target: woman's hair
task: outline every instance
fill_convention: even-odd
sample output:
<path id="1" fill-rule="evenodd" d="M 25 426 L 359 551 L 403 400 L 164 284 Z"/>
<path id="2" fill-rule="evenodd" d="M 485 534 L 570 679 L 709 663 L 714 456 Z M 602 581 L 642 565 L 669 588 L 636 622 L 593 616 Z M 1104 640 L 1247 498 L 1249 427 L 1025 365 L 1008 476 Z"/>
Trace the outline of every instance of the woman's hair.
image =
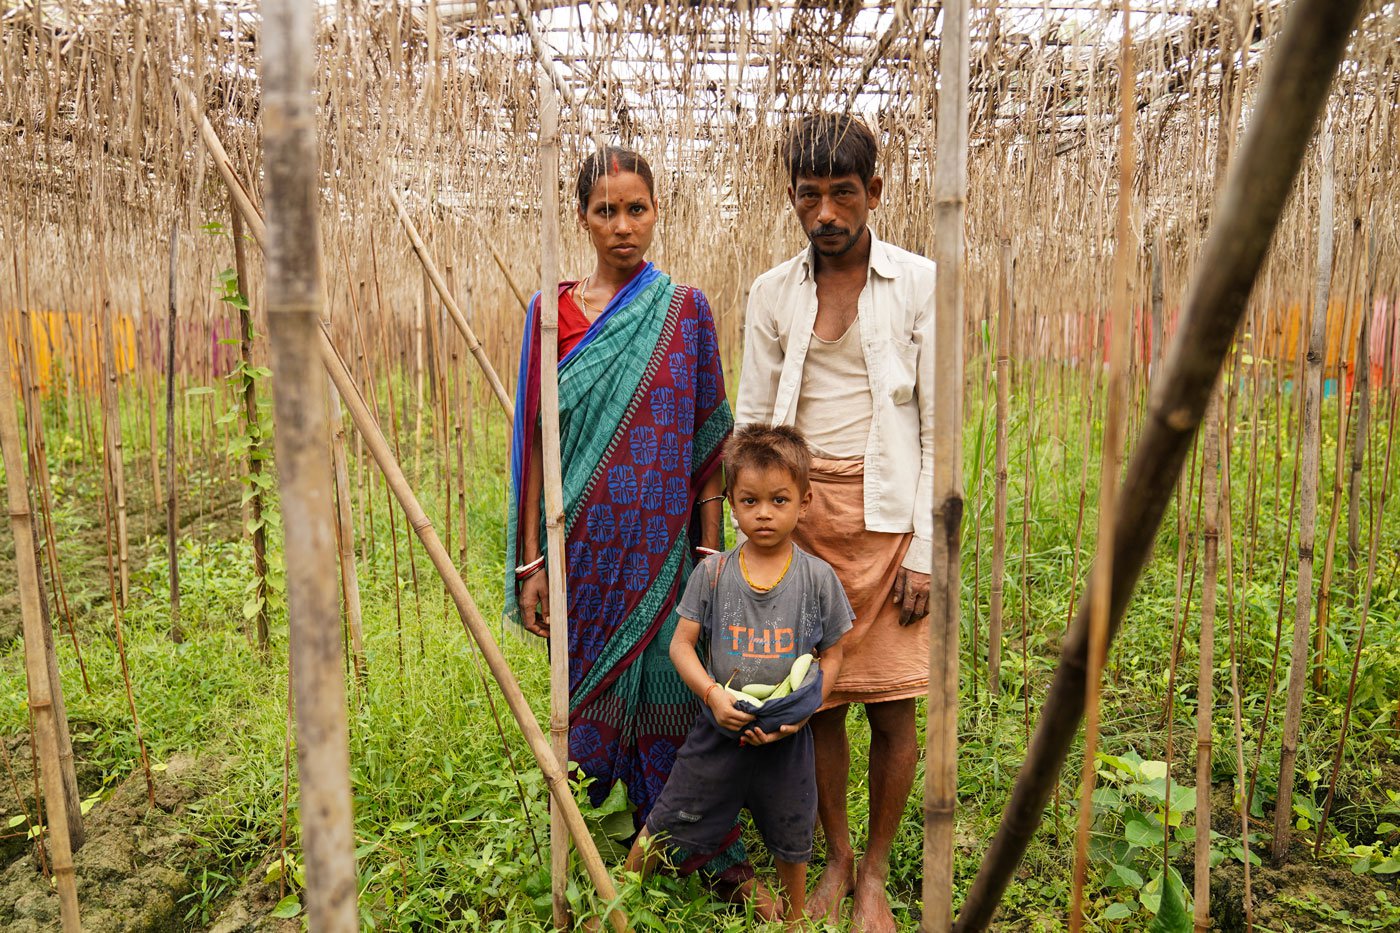
<path id="1" fill-rule="evenodd" d="M 832 178 L 855 174 L 867 185 L 874 176 L 877 156 L 877 143 L 869 127 L 857 117 L 822 113 L 803 117 L 789 133 L 784 159 L 791 184 L 795 187 L 798 177 Z"/>
<path id="2" fill-rule="evenodd" d="M 744 470 L 784 469 L 790 475 L 804 494 L 809 487 L 811 454 L 800 432 L 790 426 L 752 423 L 738 427 L 724 446 L 722 460 L 730 495 L 736 487 L 738 474 Z"/>
<path id="3" fill-rule="evenodd" d="M 586 212 L 590 196 L 598 180 L 605 176 L 628 172 L 637 173 L 645 182 L 650 196 L 655 199 L 653 173 L 646 159 L 634 151 L 614 146 L 606 146 L 586 158 L 580 168 L 576 183 L 576 192 L 580 210 Z"/>

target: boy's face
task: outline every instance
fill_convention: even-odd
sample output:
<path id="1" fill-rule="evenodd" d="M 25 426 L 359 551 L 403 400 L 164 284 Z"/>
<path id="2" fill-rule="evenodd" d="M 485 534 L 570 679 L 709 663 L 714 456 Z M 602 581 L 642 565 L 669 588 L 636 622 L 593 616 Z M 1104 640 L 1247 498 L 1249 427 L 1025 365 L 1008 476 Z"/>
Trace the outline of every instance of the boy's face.
<path id="1" fill-rule="evenodd" d="M 771 467 L 763 469 L 748 468 L 739 471 L 731 492 L 731 507 L 741 531 L 754 543 L 762 548 L 776 547 L 786 541 L 809 506 L 811 499 L 810 490 L 802 490 L 790 472 L 782 467 Z"/>

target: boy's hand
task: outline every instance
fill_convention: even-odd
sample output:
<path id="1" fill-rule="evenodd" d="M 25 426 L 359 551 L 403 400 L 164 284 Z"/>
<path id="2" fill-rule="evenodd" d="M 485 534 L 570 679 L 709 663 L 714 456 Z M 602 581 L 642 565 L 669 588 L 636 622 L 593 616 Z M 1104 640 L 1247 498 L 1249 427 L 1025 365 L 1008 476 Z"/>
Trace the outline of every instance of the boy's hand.
<path id="1" fill-rule="evenodd" d="M 722 727 L 734 731 L 740 731 L 755 719 L 754 715 L 736 709 L 734 698 L 722 688 L 710 690 L 707 702 L 717 721 Z"/>
<path id="2" fill-rule="evenodd" d="M 788 737 L 800 731 L 809 721 L 810 717 L 797 723 L 781 725 L 776 732 L 767 733 L 756 727 L 746 730 L 741 737 L 741 745 L 751 745 L 755 746 L 769 744 Z"/>

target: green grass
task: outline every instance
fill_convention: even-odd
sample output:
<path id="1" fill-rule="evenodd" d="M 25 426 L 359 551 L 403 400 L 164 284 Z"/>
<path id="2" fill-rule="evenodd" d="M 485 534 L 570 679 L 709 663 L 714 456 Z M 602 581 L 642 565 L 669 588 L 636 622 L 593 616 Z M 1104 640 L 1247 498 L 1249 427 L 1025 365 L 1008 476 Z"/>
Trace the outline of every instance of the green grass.
<path id="1" fill-rule="evenodd" d="M 413 546 L 420 588 L 413 592 L 406 527 L 396 509 L 400 572 L 395 580 L 383 487 L 374 483 L 374 549 L 359 562 L 370 681 L 347 687 L 362 922 L 377 929 L 536 929 L 548 926 L 547 793 L 526 747 L 421 549 Z M 185 644 L 170 643 L 163 540 L 143 544 L 123 622 L 138 711 L 153 761 L 186 751 L 224 762 L 222 790 L 198 804 L 188 823 L 209 864 L 187 905 L 192 925 L 210 917 L 227 891 L 261 873 L 279 848 L 287 687 L 285 605 L 275 592 L 271 602 L 273 649 L 265 659 L 246 641 L 242 608 L 251 579 L 251 549 L 239 533 L 236 508 L 189 529 L 180 553 Z M 961 899 L 980 864 L 1025 751 L 1025 697 L 1033 720 L 1039 714 L 1067 613 L 1082 456 L 1092 459 L 1079 588 L 1092 550 L 1098 451 L 1080 451 L 1079 400 L 1065 401 L 1061 439 L 1051 436 L 1052 385 L 1039 386 L 1029 549 L 1021 554 L 1025 414 L 1011 421 L 1004 690 L 992 697 L 985 684 L 985 658 L 971 658 L 972 625 L 984 626 L 991 559 L 992 420 L 983 418 L 981 391 L 971 391 L 965 464 L 964 599 L 956 896 Z M 137 749 L 116 655 L 102 549 L 99 470 L 57 405 L 49 412 L 60 545 L 70 596 L 80 608 L 83 651 L 93 690 L 85 694 L 67 638 L 58 640 L 69 714 L 111 783 L 137 768 Z M 1397 775 L 1396 697 L 1400 695 L 1400 591 L 1396 584 L 1397 514 L 1393 509 L 1383 520 L 1379 569 L 1342 776 L 1332 849 L 1367 842 L 1386 805 L 1382 775 Z M 1165 753 L 1165 704 L 1175 591 L 1176 513 L 1173 505 L 1112 655 L 1103 702 L 1103 752 L 1159 760 Z M 1247 761 L 1253 761 L 1273 645 L 1292 450 L 1291 436 L 1283 438 L 1283 490 L 1272 486 L 1273 420 L 1268 414 L 1261 446 L 1258 535 L 1252 580 L 1242 579 L 1249 525 L 1245 499 L 1250 435 L 1242 402 L 1233 455 L 1236 603 Z M 541 643 L 500 627 L 506 448 L 494 410 L 480 406 L 469 483 L 469 560 L 462 573 L 542 721 L 547 707 L 548 671 Z M 1057 799 L 1006 896 L 1001 917 L 1007 929 L 1058 930 L 1066 917 L 1080 752 L 1076 743 Z M 1308 696 L 1300 760 L 1300 818 L 1322 802 L 1359 624 L 1343 555 L 1335 582 L 1326 691 Z M 621 901 L 639 927 L 674 930 L 749 929 L 752 919 L 713 904 L 695 881 L 664 878 L 623 884 Z M 902 927 L 915 928 L 921 877 L 921 767 L 893 854 L 890 883 Z M 1173 729 L 1174 778 L 1192 783 L 1197 616 L 1192 609 L 1179 663 Z M 1217 640 L 1215 781 L 1235 779 L 1223 582 Z M 1091 865 L 1088 910 L 1095 929 L 1144 929 L 1144 908 L 1117 922 L 1111 908 L 1140 896 L 1109 879 L 1108 859 Z M 1283 650 L 1256 806 L 1272 808 L 1293 596 L 1291 581 L 1284 590 Z M 22 653 L 17 641 L 6 648 L 0 676 L 0 732 L 26 729 Z M 203 465 L 182 490 L 186 512 L 237 499 L 237 480 Z M 851 825 L 866 826 L 866 726 L 859 712 L 852 716 Z M 415 485 L 445 538 L 436 455 L 428 449 Z M 150 508 L 143 445 L 135 444 L 127 470 L 137 508 Z M 1109 852 L 1127 818 L 1126 804 L 1099 812 L 1097 843 Z M 1325 448 L 1317 553 L 1320 573 L 1334 459 Z M 981 523 L 980 605 L 973 606 L 975 521 Z M 580 911 L 598 910 L 579 871 L 571 892 Z M 1028 583 L 1028 642 L 1020 641 L 1022 560 Z M 1157 856 L 1118 848 L 1112 857 L 1148 866 Z M 136 401 L 130 399 L 130 437 L 146 438 Z M 132 519 L 135 538 L 161 526 L 142 513 Z M 290 828 L 296 849 L 295 769 Z M 405 459 L 411 463 L 412 430 L 404 429 Z M 975 450 L 980 424 L 985 424 L 985 452 Z M 282 552 L 273 526 L 273 557 Z"/>

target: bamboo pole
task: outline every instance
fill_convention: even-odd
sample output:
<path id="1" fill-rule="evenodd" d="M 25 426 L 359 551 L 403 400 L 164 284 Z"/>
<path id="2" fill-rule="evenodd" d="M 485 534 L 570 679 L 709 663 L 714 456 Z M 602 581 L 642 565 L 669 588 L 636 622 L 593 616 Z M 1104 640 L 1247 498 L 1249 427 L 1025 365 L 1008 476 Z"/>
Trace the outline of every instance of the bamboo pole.
<path id="1" fill-rule="evenodd" d="M 113 331 L 117 323 L 117 318 L 104 298 L 104 320 L 101 327 L 106 374 L 103 391 L 104 426 L 105 424 L 104 445 L 110 449 L 108 460 L 108 473 L 114 493 L 120 603 L 123 608 L 127 605 L 130 585 L 128 529 L 125 485 L 123 436 L 120 413 L 119 376 Z"/>
<path id="2" fill-rule="evenodd" d="M 1334 176 L 1332 130 L 1330 119 L 1323 127 L 1321 139 L 1322 168 L 1316 289 L 1312 306 L 1303 401 L 1298 546 L 1298 577 L 1288 683 L 1271 854 L 1276 863 L 1286 861 L 1293 823 L 1292 798 L 1296 775 L 1295 769 L 1309 655 L 1309 625 L 1311 617 L 1320 445 L 1320 409 L 1326 337 L 1327 306 L 1332 257 Z"/>
<path id="3" fill-rule="evenodd" d="M 1224 543 L 1227 589 L 1227 620 L 1229 640 L 1229 662 L 1231 686 L 1231 704 L 1236 776 L 1234 781 L 1237 812 L 1239 820 L 1241 844 L 1244 855 L 1242 870 L 1243 880 L 1242 900 L 1246 933 L 1253 933 L 1253 900 L 1250 832 L 1249 827 L 1249 804 L 1244 782 L 1246 772 L 1239 667 L 1239 640 L 1236 625 L 1234 579 L 1234 542 L 1232 528 L 1231 446 L 1228 440 L 1222 447 L 1221 495 L 1223 506 L 1221 513 L 1221 530 Z M 1227 408 L 1226 437 L 1230 437 L 1232 420 Z"/>
<path id="4" fill-rule="evenodd" d="M 1210 859 L 1213 680 L 1220 527 L 1220 480 L 1218 474 L 1220 463 L 1219 397 L 1217 392 L 1205 414 L 1202 489 L 1204 519 L 1202 530 L 1203 569 L 1199 643 L 1196 721 L 1196 784 L 1193 905 L 1193 920 L 1196 933 L 1203 933 L 1210 929 Z M 1170 808 L 1170 784 L 1167 804 Z"/>
<path id="5" fill-rule="evenodd" d="M 969 48 L 969 5 L 967 0 L 948 0 L 944 7 L 940 39 L 943 87 L 939 96 L 934 211 L 935 255 L 938 266 L 933 353 L 926 353 L 922 383 L 933 388 L 933 556 L 929 604 L 930 644 L 926 733 L 928 746 L 924 799 L 923 912 L 920 926 L 923 933 L 944 933 L 952 924 L 955 807 L 957 798 L 957 727 L 960 614 L 960 546 L 963 505 L 962 468 L 963 317 L 964 313 L 964 220 L 967 190 Z"/>
<path id="6" fill-rule="evenodd" d="M 1373 228 L 1368 235 L 1367 282 L 1355 355 L 1357 370 L 1355 387 L 1356 397 L 1357 422 L 1353 435 L 1348 481 L 1348 569 L 1354 581 L 1358 570 L 1360 517 L 1361 507 L 1361 477 L 1364 466 L 1370 425 L 1371 395 L 1371 381 L 1370 342 L 1372 318 L 1374 314 L 1376 286 L 1376 235 Z"/>
<path id="7" fill-rule="evenodd" d="M 514 418 L 513 404 L 483 347 L 451 293 L 428 252 L 426 246 L 397 193 L 390 189 L 389 197 L 406 232 L 417 256 L 434 288 L 445 305 L 452 320 L 466 341 L 469 349 L 479 365 L 489 384 L 509 420 Z"/>
<path id="8" fill-rule="evenodd" d="M 1131 343 L 1130 270 L 1135 263 L 1137 240 L 1131 225 L 1133 171 L 1135 163 L 1134 128 L 1136 117 L 1136 99 L 1131 22 L 1128 6 L 1122 3 L 1123 30 L 1120 67 L 1118 186 L 1108 371 L 1099 491 L 1098 542 L 1101 563 L 1086 589 L 1089 604 L 1089 641 L 1084 702 L 1086 710 L 1085 737 L 1070 910 L 1070 929 L 1076 933 L 1083 928 L 1083 889 L 1087 872 L 1088 839 L 1093 819 L 1092 797 L 1096 779 L 1101 679 L 1110 640 L 1110 608 L 1118 476 L 1127 416 Z"/>
<path id="9" fill-rule="evenodd" d="M 1173 488 L 1240 320 L 1361 4 L 1361 0 L 1300 0 L 1291 6 L 1267 67 L 1256 103 L 1259 118 L 1252 120 L 1226 183 L 1151 404 L 1123 482 L 1115 528 L 1109 628 L 1110 639 L 1119 624 L 1150 550 Z M 1087 609 L 1083 604 L 1062 645 L 1061 656 L 1033 740 L 1000 824 L 966 898 L 955 929 L 960 933 L 985 929 L 1040 820 L 1082 714 L 1088 650 Z"/>
<path id="10" fill-rule="evenodd" d="M 172 641 L 179 643 L 184 640 L 181 622 L 179 571 L 178 528 L 174 409 L 175 385 L 175 363 L 177 304 L 177 279 L 179 225 L 177 221 L 171 226 L 168 295 L 166 375 L 166 429 L 167 497 L 165 501 L 170 613 L 169 633 Z"/>
<path id="11" fill-rule="evenodd" d="M 558 326 L 559 237 L 558 208 L 559 101 L 551 84 L 542 78 L 538 84 L 541 103 L 540 124 L 541 246 L 541 289 L 539 306 L 541 325 L 541 421 L 544 477 L 543 481 L 550 610 L 549 644 L 551 701 L 550 728 L 553 751 L 560 762 L 568 761 L 569 673 L 568 606 L 567 602 L 558 379 Z M 570 925 L 567 897 L 568 838 L 561 811 L 555 807 L 551 814 L 551 885 L 554 924 L 561 931 Z"/>
<path id="12" fill-rule="evenodd" d="M 994 697 L 1001 692 L 1000 669 L 1003 628 L 1006 540 L 1008 463 L 1007 428 L 1009 413 L 1011 282 L 1011 247 L 1009 241 L 1003 241 L 999 253 L 1001 264 L 998 277 L 996 374 L 995 457 L 992 568 L 989 584 L 988 661 L 988 689 Z"/>
<path id="13" fill-rule="evenodd" d="M 313 86 L 316 57 L 313 47 L 316 8 L 293 0 L 265 0 L 261 38 L 262 119 L 269 212 L 267 227 L 267 276 L 268 326 L 274 375 L 275 443 L 287 552 L 297 557 L 287 565 L 287 592 L 296 722 L 308 922 L 319 933 L 349 933 L 358 929 L 357 883 L 349 766 L 347 717 L 341 654 L 339 599 L 334 548 L 334 515 L 326 453 L 329 435 L 326 381 L 312 363 L 318 353 L 318 329 L 323 299 L 318 215 L 319 177 Z"/>
<path id="14" fill-rule="evenodd" d="M 33 529 L 10 374 L 12 370 L 8 340 L 0 338 L 0 445 L 3 451 L 10 522 L 15 544 L 15 560 L 21 609 L 29 707 L 41 768 L 45 795 L 48 800 L 49 849 L 54 882 L 59 894 L 63 933 L 81 933 L 68 815 L 60 764 L 60 729 L 67 729 L 66 723 L 58 723 L 50 672 L 51 664 L 45 656 L 45 639 L 37 556 L 33 547 Z"/>

